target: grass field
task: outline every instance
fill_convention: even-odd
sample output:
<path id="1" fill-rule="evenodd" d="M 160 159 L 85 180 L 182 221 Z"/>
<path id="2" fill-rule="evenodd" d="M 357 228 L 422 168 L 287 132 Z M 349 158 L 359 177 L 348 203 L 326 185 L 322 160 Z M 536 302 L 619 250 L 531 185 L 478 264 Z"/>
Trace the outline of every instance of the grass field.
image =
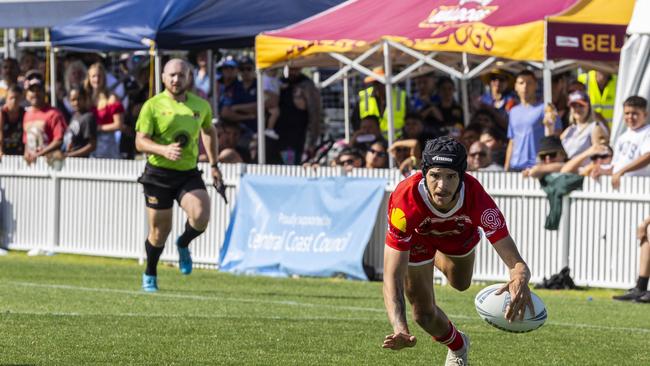
<path id="1" fill-rule="evenodd" d="M 416 326 L 410 327 L 419 340 L 416 347 L 398 352 L 380 349 L 382 338 L 391 331 L 382 306 L 381 283 L 366 283 L 335 279 L 281 279 L 236 276 L 207 270 L 197 270 L 190 276 L 181 276 L 176 268 L 164 267 L 159 270 L 160 293 L 147 295 L 138 290 L 142 268 L 134 261 L 59 255 L 52 257 L 28 257 L 20 252 L 0 258 L 0 365 L 32 364 L 45 365 L 137 364 L 148 365 L 443 365 L 447 349 L 434 343 Z M 475 365 L 650 365 L 650 305 L 614 302 L 609 298 L 618 291 L 602 290 L 576 291 L 536 291 L 546 302 L 550 320 L 539 330 L 525 334 L 512 334 L 499 331 L 480 320 L 473 307 L 473 297 L 481 287 L 475 285 L 462 294 L 448 287 L 435 286 L 437 299 L 459 328 L 470 335 L 472 342 L 470 362 Z"/>

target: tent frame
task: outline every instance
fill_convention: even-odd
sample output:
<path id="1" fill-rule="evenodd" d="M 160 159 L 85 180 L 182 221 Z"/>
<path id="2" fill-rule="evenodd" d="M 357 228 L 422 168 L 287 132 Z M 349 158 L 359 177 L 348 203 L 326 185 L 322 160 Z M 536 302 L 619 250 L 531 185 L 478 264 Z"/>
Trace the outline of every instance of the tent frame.
<path id="1" fill-rule="evenodd" d="M 468 53 L 462 53 L 462 72 L 439 61 L 434 59 L 440 52 L 423 53 L 388 39 L 385 39 L 371 47 L 360 55 L 352 59 L 340 53 L 331 52 L 326 53 L 342 65 L 338 71 L 322 82 L 317 80 L 315 84 L 319 88 L 324 88 L 339 80 L 343 81 L 344 90 L 345 136 L 346 142 L 349 142 L 350 134 L 349 107 L 349 89 L 348 76 L 350 71 L 354 70 L 365 76 L 371 77 L 384 84 L 387 96 L 392 95 L 393 86 L 406 78 L 421 66 L 427 65 L 460 81 L 463 111 L 469 112 L 469 104 L 468 81 L 474 78 L 498 61 L 497 56 L 490 56 L 471 69 L 469 62 Z M 577 61 L 568 59 L 559 61 L 547 60 L 541 62 L 508 60 L 504 67 L 515 63 L 525 62 L 537 69 L 542 70 L 543 80 L 544 100 L 545 104 L 551 103 L 552 99 L 551 79 L 554 72 L 559 72 L 576 65 Z M 258 164 L 265 164 L 266 160 L 264 134 L 260 132 L 265 130 L 264 107 L 264 94 L 258 92 Z M 416 61 L 406 66 L 398 75 L 393 75 L 391 52 L 391 48 L 413 57 Z M 383 54 L 384 76 L 377 74 L 361 63 L 380 50 Z M 387 103 L 385 112 L 388 120 L 388 141 L 389 147 L 394 141 L 394 116 L 392 103 Z M 262 70 L 257 69 L 258 85 L 258 90 L 261 90 L 261 82 Z M 466 112 L 464 118 L 465 126 L 469 123 L 470 115 Z M 389 166 L 393 169 L 393 159 L 389 159 Z M 582 65 L 590 63 L 581 61 Z"/>

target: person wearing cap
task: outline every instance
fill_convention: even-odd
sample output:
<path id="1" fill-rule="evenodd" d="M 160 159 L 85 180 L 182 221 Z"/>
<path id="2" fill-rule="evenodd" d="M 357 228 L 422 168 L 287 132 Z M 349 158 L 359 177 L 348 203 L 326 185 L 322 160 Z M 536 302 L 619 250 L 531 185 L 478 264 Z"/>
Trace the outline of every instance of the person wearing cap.
<path id="1" fill-rule="evenodd" d="M 482 82 L 489 88 L 485 93 L 480 96 L 480 103 L 495 109 L 503 119 L 503 124 L 499 126 L 505 128 L 508 120 L 508 113 L 517 103 L 516 97 L 512 91 L 512 87 L 514 83 L 513 76 L 506 71 L 496 68 L 495 68 L 481 77 Z"/>
<path id="2" fill-rule="evenodd" d="M 175 199 L 187 215 L 184 232 L 177 238 L 175 243 L 179 253 L 179 268 L 182 274 L 189 275 L 192 271 L 192 260 L 189 248 L 190 242 L 205 231 L 209 223 L 211 201 L 202 178 L 202 173 L 197 168 L 199 137 L 203 141 L 210 164 L 210 173 L 216 190 L 225 199 L 225 188 L 217 160 L 217 132 L 212 123 L 212 112 L 209 103 L 190 91 L 190 66 L 182 59 L 172 59 L 164 66 L 162 78 L 165 90 L 146 101 L 142 108 L 136 123 L 136 149 L 148 155 L 145 170 L 138 180 L 143 186 L 149 224 L 148 235 L 144 243 L 147 256 L 146 270 L 142 275 L 142 289 L 147 292 L 158 292 L 157 265 L 172 227 L 173 218 L 172 211 Z"/>
<path id="3" fill-rule="evenodd" d="M 222 118 L 223 116 L 222 112 L 226 106 L 232 106 L 234 97 L 238 93 L 239 93 L 242 86 L 237 77 L 237 69 L 238 65 L 235 59 L 231 56 L 225 56 L 218 65 L 218 70 L 221 74 L 218 84 L 218 109 Z"/>
<path id="4" fill-rule="evenodd" d="M 364 78 L 364 83 L 369 86 L 358 93 L 359 100 L 353 112 L 352 119 L 353 125 L 357 126 L 360 120 L 369 115 L 373 115 L 378 117 L 380 121 L 380 128 L 385 138 L 388 138 L 388 129 L 389 131 L 386 109 L 387 104 L 385 87 L 382 83 L 371 76 Z M 394 87 L 392 98 L 394 137 L 396 139 L 401 137 L 402 129 L 404 125 L 408 107 L 405 91 Z M 381 76 L 385 75 L 382 67 L 373 68 L 373 72 Z"/>
<path id="5" fill-rule="evenodd" d="M 547 174 L 560 172 L 567 159 L 567 155 L 559 137 L 555 136 L 546 136 L 541 139 L 538 155 L 538 162 L 533 167 L 523 170 L 522 173 L 523 177 L 539 178 Z"/>
<path id="6" fill-rule="evenodd" d="M 535 165 L 540 141 L 544 136 L 553 134 L 561 130 L 561 122 L 551 105 L 547 109 L 542 102 L 538 101 L 536 93 L 537 85 L 537 78 L 531 70 L 523 70 L 516 75 L 515 82 L 515 89 L 521 102 L 510 110 L 507 136 L 510 140 L 507 146 L 504 167 L 506 171 L 522 171 Z"/>
<path id="7" fill-rule="evenodd" d="M 617 75 L 600 70 L 591 70 L 578 76 L 577 80 L 585 85 L 587 95 L 588 95 L 596 118 L 607 125 L 608 129 L 611 129 L 616 97 L 616 93 Z"/>
<path id="8" fill-rule="evenodd" d="M 570 124 L 562 133 L 560 136 L 564 148 L 569 159 L 571 159 L 586 150 L 593 145 L 606 144 L 609 140 L 609 136 L 607 128 L 602 122 L 598 121 L 594 118 L 588 96 L 583 92 L 577 91 L 572 93 L 568 96 L 569 118 Z M 587 164 L 589 160 L 584 160 L 583 165 Z"/>
<path id="9" fill-rule="evenodd" d="M 453 288 L 462 291 L 467 290 L 471 283 L 475 258 L 475 249 L 480 240 L 479 226 L 497 253 L 509 269 L 510 279 L 498 293 L 509 292 L 512 299 L 506 310 L 505 317 L 510 320 L 522 319 L 527 309 L 534 310 L 529 287 L 530 271 L 508 231 L 506 220 L 494 201 L 477 180 L 467 173 L 467 156 L 465 148 L 457 141 L 449 137 L 442 137 L 428 141 L 422 155 L 421 171 L 400 182 L 390 196 L 388 206 L 388 226 L 384 256 L 384 280 L 383 285 L 384 303 L 393 332 L 385 337 L 382 347 L 394 350 L 415 346 L 417 340 L 407 325 L 405 294 L 412 306 L 413 317 L 420 327 L 440 343 L 448 348 L 446 365 L 468 365 L 469 337 L 457 329 L 446 314 L 436 303 L 433 284 L 434 265 L 444 274 Z"/>
<path id="10" fill-rule="evenodd" d="M 29 103 L 30 107 L 27 109 L 23 118 L 23 143 L 25 144 L 24 155 L 25 161 L 29 164 L 34 163 L 38 157 L 46 156 L 60 149 L 67 126 L 63 114 L 57 109 L 46 103 L 45 96 L 44 80 L 42 75 L 38 71 L 32 70 L 25 75 L 26 99 Z"/>
<path id="11" fill-rule="evenodd" d="M 231 102 L 224 105 L 220 115 L 225 119 L 240 123 L 244 129 L 243 131 L 246 138 L 245 146 L 251 138 L 253 134 L 257 132 L 257 83 L 256 83 L 254 62 L 251 58 L 246 56 L 241 58 L 237 61 L 239 76 L 241 80 L 239 86 L 233 89 Z"/>
<path id="12" fill-rule="evenodd" d="M 627 129 L 616 141 L 614 148 L 614 153 L 611 167 L 600 167 L 593 172 L 592 176 L 597 177 L 603 175 L 611 175 L 612 188 L 618 189 L 620 185 L 620 180 L 623 175 L 632 176 L 650 176 L 650 125 L 648 122 L 648 103 L 645 98 L 638 96 L 631 96 L 625 100 L 623 109 L 624 115 L 624 119 Z"/>

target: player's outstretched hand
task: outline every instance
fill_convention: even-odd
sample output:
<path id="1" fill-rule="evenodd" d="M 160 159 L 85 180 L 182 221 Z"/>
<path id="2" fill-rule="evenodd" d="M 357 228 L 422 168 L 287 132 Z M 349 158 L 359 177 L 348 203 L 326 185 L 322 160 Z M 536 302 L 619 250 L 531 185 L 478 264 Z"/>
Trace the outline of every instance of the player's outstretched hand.
<path id="1" fill-rule="evenodd" d="M 509 291 L 511 297 L 511 301 L 506 310 L 505 314 L 505 318 L 511 322 L 514 320 L 523 320 L 526 312 L 526 308 L 530 308 L 531 315 L 535 314 L 534 306 L 532 300 L 530 290 L 527 284 L 527 281 L 520 279 L 513 279 L 507 283 L 507 284 L 494 294 L 498 295 L 506 291 Z"/>
<path id="2" fill-rule="evenodd" d="M 382 347 L 385 348 L 391 349 L 396 351 L 406 347 L 411 347 L 415 346 L 417 341 L 415 336 L 409 334 L 401 333 L 391 334 L 386 336 L 383 343 Z"/>
<path id="3" fill-rule="evenodd" d="M 223 181 L 223 177 L 221 172 L 217 165 L 213 165 L 211 169 L 212 174 L 213 186 L 223 199 L 226 204 L 228 203 L 227 198 L 225 193 L 226 187 Z"/>

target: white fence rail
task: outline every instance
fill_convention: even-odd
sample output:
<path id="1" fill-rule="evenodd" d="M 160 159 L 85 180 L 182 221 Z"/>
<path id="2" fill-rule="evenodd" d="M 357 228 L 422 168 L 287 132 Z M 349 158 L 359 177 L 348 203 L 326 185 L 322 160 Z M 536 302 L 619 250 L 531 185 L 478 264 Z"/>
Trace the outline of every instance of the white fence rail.
<path id="1" fill-rule="evenodd" d="M 4 157 L 0 166 L 0 245 L 11 249 L 28 250 L 35 247 L 48 248 L 56 252 L 128 258 L 142 258 L 144 254 L 144 240 L 147 228 L 141 186 L 135 182 L 144 167 L 144 162 L 82 159 L 67 159 L 61 172 L 50 170 L 42 161 L 28 168 L 19 157 Z M 575 191 L 565 198 L 562 222 L 558 231 L 548 231 L 543 228 L 548 208 L 547 198 L 536 180 L 523 178 L 515 173 L 491 173 L 475 174 L 492 195 L 506 216 L 511 233 L 532 270 L 534 282 L 558 272 L 565 265 L 569 265 L 576 284 L 604 287 L 625 288 L 633 284 L 638 272 L 639 247 L 635 237 L 636 227 L 650 212 L 650 178 L 623 178 L 620 191 L 612 191 L 608 177 L 598 181 L 586 180 L 582 191 Z M 245 174 L 256 174 L 318 177 L 343 175 L 341 168 L 304 169 L 300 167 L 244 165 L 225 165 L 222 169 L 226 180 L 229 205 L 225 205 L 212 190 L 212 217 L 207 231 L 193 243 L 193 256 L 196 263 L 216 266 L 241 176 Z M 383 272 L 383 250 L 386 225 L 386 198 L 400 179 L 397 170 L 373 170 L 359 169 L 350 176 L 387 178 L 388 182 L 386 196 L 378 214 L 375 226 L 364 256 L 364 264 L 376 272 Z M 474 279 L 479 280 L 502 280 L 508 277 L 506 268 L 484 240 L 478 247 Z M 181 210 L 176 209 L 171 238 L 178 236 L 184 227 L 185 217 Z M 168 244 L 161 259 L 172 261 L 177 257 L 174 246 Z"/>

